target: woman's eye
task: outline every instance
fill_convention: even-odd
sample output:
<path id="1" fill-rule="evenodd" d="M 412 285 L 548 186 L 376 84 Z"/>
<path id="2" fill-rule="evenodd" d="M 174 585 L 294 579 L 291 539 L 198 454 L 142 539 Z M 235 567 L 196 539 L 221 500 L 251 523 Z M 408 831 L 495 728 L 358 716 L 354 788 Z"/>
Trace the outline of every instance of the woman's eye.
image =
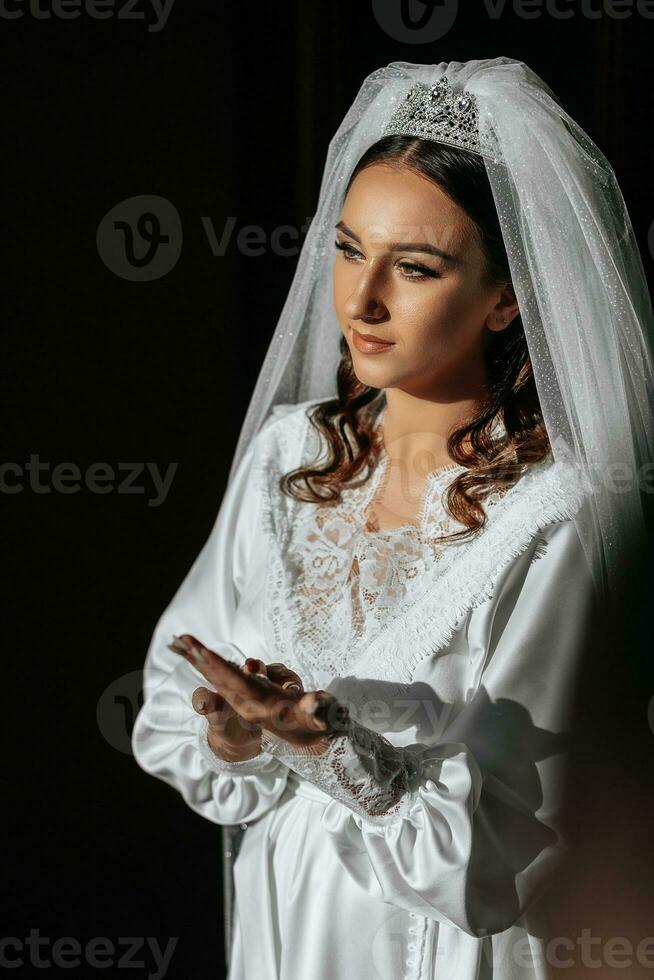
<path id="1" fill-rule="evenodd" d="M 429 278 L 436 278 L 440 277 L 440 273 L 424 266 L 408 262 L 400 262 L 397 267 L 401 270 L 402 276 L 408 280 L 423 280 Z M 334 243 L 335 247 L 342 252 L 345 259 L 352 262 L 362 258 L 362 253 L 349 243 L 336 240 Z"/>
<path id="2" fill-rule="evenodd" d="M 348 243 L 344 242 L 339 242 L 337 239 L 334 244 L 336 248 L 340 250 L 343 254 L 344 258 L 352 261 L 355 256 L 360 256 L 361 254 L 358 250 Z"/>
<path id="3" fill-rule="evenodd" d="M 434 269 L 429 269 L 424 265 L 417 265 L 413 262 L 401 262 L 399 267 L 402 269 L 402 274 L 405 279 L 440 279 L 441 274 Z"/>
<path id="4" fill-rule="evenodd" d="M 439 273 L 429 268 L 411 263 L 401 263 L 400 266 L 406 278 L 415 279 L 431 278 L 438 277 Z"/>

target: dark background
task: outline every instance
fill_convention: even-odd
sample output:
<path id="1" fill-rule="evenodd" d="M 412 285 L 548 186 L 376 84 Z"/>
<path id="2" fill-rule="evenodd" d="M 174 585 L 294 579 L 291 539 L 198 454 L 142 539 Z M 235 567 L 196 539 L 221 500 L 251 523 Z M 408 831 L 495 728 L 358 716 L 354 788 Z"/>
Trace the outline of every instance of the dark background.
<path id="1" fill-rule="evenodd" d="M 211 218 L 219 238 L 227 218 L 271 232 L 280 224 L 300 228 L 314 211 L 328 143 L 367 74 L 392 61 L 433 62 L 507 56 L 523 60 L 549 83 L 570 113 L 604 151 L 618 173 L 651 284 L 654 267 L 647 240 L 654 213 L 651 134 L 654 99 L 651 72 L 654 20 L 584 17 L 573 1 L 574 18 L 520 18 L 510 8 L 492 20 L 481 3 L 465 4 L 450 32 L 434 43 L 402 43 L 380 28 L 370 0 L 282 0 L 247 4 L 224 0 L 176 0 L 163 30 L 147 30 L 156 18 L 144 2 L 135 7 L 146 19 L 37 19 L 26 8 L 21 19 L 1 19 L 3 88 L 4 300 L 3 458 L 24 466 L 32 453 L 51 466 L 68 461 L 84 470 L 96 462 L 155 461 L 161 469 L 178 464 L 169 494 L 160 506 L 148 506 L 152 486 L 141 476 L 145 493 L 38 493 L 29 487 L 2 498 L 10 601 L 4 648 L 6 817 L 12 828 L 5 863 L 7 904 L 1 935 L 25 938 L 31 927 L 50 939 L 135 936 L 180 937 L 167 977 L 222 977 L 223 971 L 219 828 L 193 813 L 174 790 L 142 772 L 127 751 L 140 671 L 153 627 L 201 547 L 215 519 L 245 408 L 297 263 L 266 245 L 261 256 L 245 255 L 232 238 L 223 256 L 213 256 L 201 218 Z M 584 695 L 597 765 L 572 787 L 571 806 L 579 839 L 587 842 L 575 894 L 583 895 L 581 922 L 609 935 L 648 935 L 638 925 L 649 880 L 645 855 L 652 789 L 645 776 L 652 739 L 646 712 L 652 692 L 645 614 L 651 579 L 644 579 L 628 617 L 631 633 L 623 648 L 589 667 Z M 136 195 L 160 195 L 176 207 L 184 230 L 181 254 L 172 271 L 152 281 L 129 281 L 107 267 L 95 242 L 100 219 L 118 203 Z M 70 976 L 96 976 L 88 964 L 66 971 Z"/>

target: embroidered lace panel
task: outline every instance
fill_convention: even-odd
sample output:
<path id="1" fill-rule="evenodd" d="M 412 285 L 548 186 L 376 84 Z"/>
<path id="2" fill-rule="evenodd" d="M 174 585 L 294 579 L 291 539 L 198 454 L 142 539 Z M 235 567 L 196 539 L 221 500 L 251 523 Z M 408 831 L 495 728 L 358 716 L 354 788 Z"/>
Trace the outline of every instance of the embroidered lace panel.
<path id="1" fill-rule="evenodd" d="M 472 539 L 440 541 L 440 536 L 463 529 L 448 513 L 445 505 L 446 491 L 453 478 L 465 469 L 456 463 L 428 474 L 420 512 L 416 520 L 384 531 L 371 525 L 371 505 L 388 468 L 389 458 L 383 449 L 368 480 L 345 490 L 339 503 L 308 503 L 289 498 L 279 488 L 279 477 L 297 466 L 301 459 L 313 460 L 321 444 L 303 410 L 297 410 L 273 423 L 260 453 L 258 476 L 263 505 L 263 522 L 271 544 L 265 619 L 274 656 L 296 669 L 312 687 L 322 686 L 335 676 L 344 676 L 363 663 L 385 677 L 394 669 L 394 680 L 407 680 L 420 659 L 448 638 L 465 611 L 488 596 L 492 575 L 505 562 L 529 546 L 538 529 L 562 517 L 571 516 L 579 505 L 581 492 L 563 466 L 554 464 L 551 455 L 532 467 L 508 492 L 494 492 L 483 499 L 488 525 Z"/>
<path id="2" fill-rule="evenodd" d="M 270 755 L 280 760 L 292 770 L 331 797 L 374 824 L 382 826 L 402 818 L 408 810 L 415 790 L 420 782 L 421 770 L 418 755 L 425 746 L 396 747 L 381 735 L 351 720 L 348 732 L 330 738 L 326 751 L 318 755 L 311 754 L 311 748 L 297 747 L 264 731 L 262 744 Z"/>

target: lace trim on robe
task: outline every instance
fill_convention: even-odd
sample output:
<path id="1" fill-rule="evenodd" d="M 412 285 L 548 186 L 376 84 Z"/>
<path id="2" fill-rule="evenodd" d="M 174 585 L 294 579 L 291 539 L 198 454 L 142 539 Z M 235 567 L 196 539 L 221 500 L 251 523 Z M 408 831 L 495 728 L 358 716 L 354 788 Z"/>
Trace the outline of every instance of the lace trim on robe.
<path id="1" fill-rule="evenodd" d="M 311 748 L 293 745 L 264 731 L 262 741 L 265 751 L 282 762 L 289 768 L 331 797 L 376 826 L 382 826 L 403 818 L 407 813 L 422 774 L 422 768 L 416 756 L 426 747 L 422 745 L 400 748 L 393 745 L 385 738 L 351 719 L 348 731 L 330 738 L 326 750 L 318 755 L 312 754 Z"/>
<path id="2" fill-rule="evenodd" d="M 583 500 L 583 488 L 573 465 L 547 458 L 531 467 L 512 488 L 492 493 L 483 501 L 488 521 L 480 533 L 467 540 L 438 542 L 438 536 L 463 527 L 446 512 L 445 495 L 453 474 L 465 469 L 455 464 L 428 475 L 419 521 L 388 530 L 370 531 L 364 524 L 388 462 L 384 452 L 368 481 L 347 489 L 340 504 L 316 504 L 289 499 L 279 488 L 279 478 L 305 459 L 314 459 L 322 445 L 306 414 L 307 402 L 275 420 L 264 435 L 255 474 L 262 497 L 263 523 L 271 545 L 265 616 L 268 639 L 275 656 L 298 671 L 310 687 L 324 687 L 331 678 L 365 670 L 367 677 L 409 682 L 420 660 L 444 646 L 471 607 L 481 604 L 492 592 L 494 578 L 501 567 L 528 547 L 539 531 L 554 521 L 572 517 Z"/>

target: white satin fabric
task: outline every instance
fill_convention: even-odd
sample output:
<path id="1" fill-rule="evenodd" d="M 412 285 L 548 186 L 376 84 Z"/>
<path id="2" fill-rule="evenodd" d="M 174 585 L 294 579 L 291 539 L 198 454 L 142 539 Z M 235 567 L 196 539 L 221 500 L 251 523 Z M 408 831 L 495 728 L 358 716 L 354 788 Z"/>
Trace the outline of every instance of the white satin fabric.
<path id="1" fill-rule="evenodd" d="M 145 663 L 145 700 L 133 730 L 133 752 L 142 769 L 174 787 L 193 810 L 217 825 L 248 823 L 234 868 L 235 908 L 230 980 L 349 980 L 354 976 L 374 980 L 523 980 L 547 977 L 541 928 L 531 918 L 564 847 L 558 831 L 561 786 L 576 675 L 593 609 L 592 579 L 572 516 L 574 493 L 566 517 L 564 489 L 552 507 L 551 468 L 504 510 L 504 533 L 485 538 L 497 551 L 495 558 L 467 547 L 460 550 L 456 583 L 471 581 L 468 608 L 457 589 L 458 621 L 417 658 L 396 639 L 391 660 L 359 658 L 343 676 L 328 678 L 302 666 L 302 651 L 271 633 L 267 601 L 269 576 L 276 566 L 262 499 L 261 473 L 274 482 L 273 460 L 285 469 L 298 449 L 297 428 L 308 429 L 304 405 L 279 407 L 244 454 L 207 543 L 155 629 Z M 397 809 L 381 820 L 351 786 L 335 793 L 333 757 L 298 762 L 265 752 L 252 761 L 230 765 L 214 756 L 205 741 L 205 721 L 190 707 L 192 690 L 206 682 L 196 669 L 166 648 L 172 634 L 193 632 L 211 648 L 241 663 L 248 655 L 269 662 L 281 660 L 349 703 L 354 717 L 402 758 L 412 758 L 417 765 Z M 493 569 L 481 592 L 477 586 L 480 568 Z M 440 610 L 436 578 L 431 611 Z M 537 487 L 543 485 L 543 504 L 537 504 Z"/>

